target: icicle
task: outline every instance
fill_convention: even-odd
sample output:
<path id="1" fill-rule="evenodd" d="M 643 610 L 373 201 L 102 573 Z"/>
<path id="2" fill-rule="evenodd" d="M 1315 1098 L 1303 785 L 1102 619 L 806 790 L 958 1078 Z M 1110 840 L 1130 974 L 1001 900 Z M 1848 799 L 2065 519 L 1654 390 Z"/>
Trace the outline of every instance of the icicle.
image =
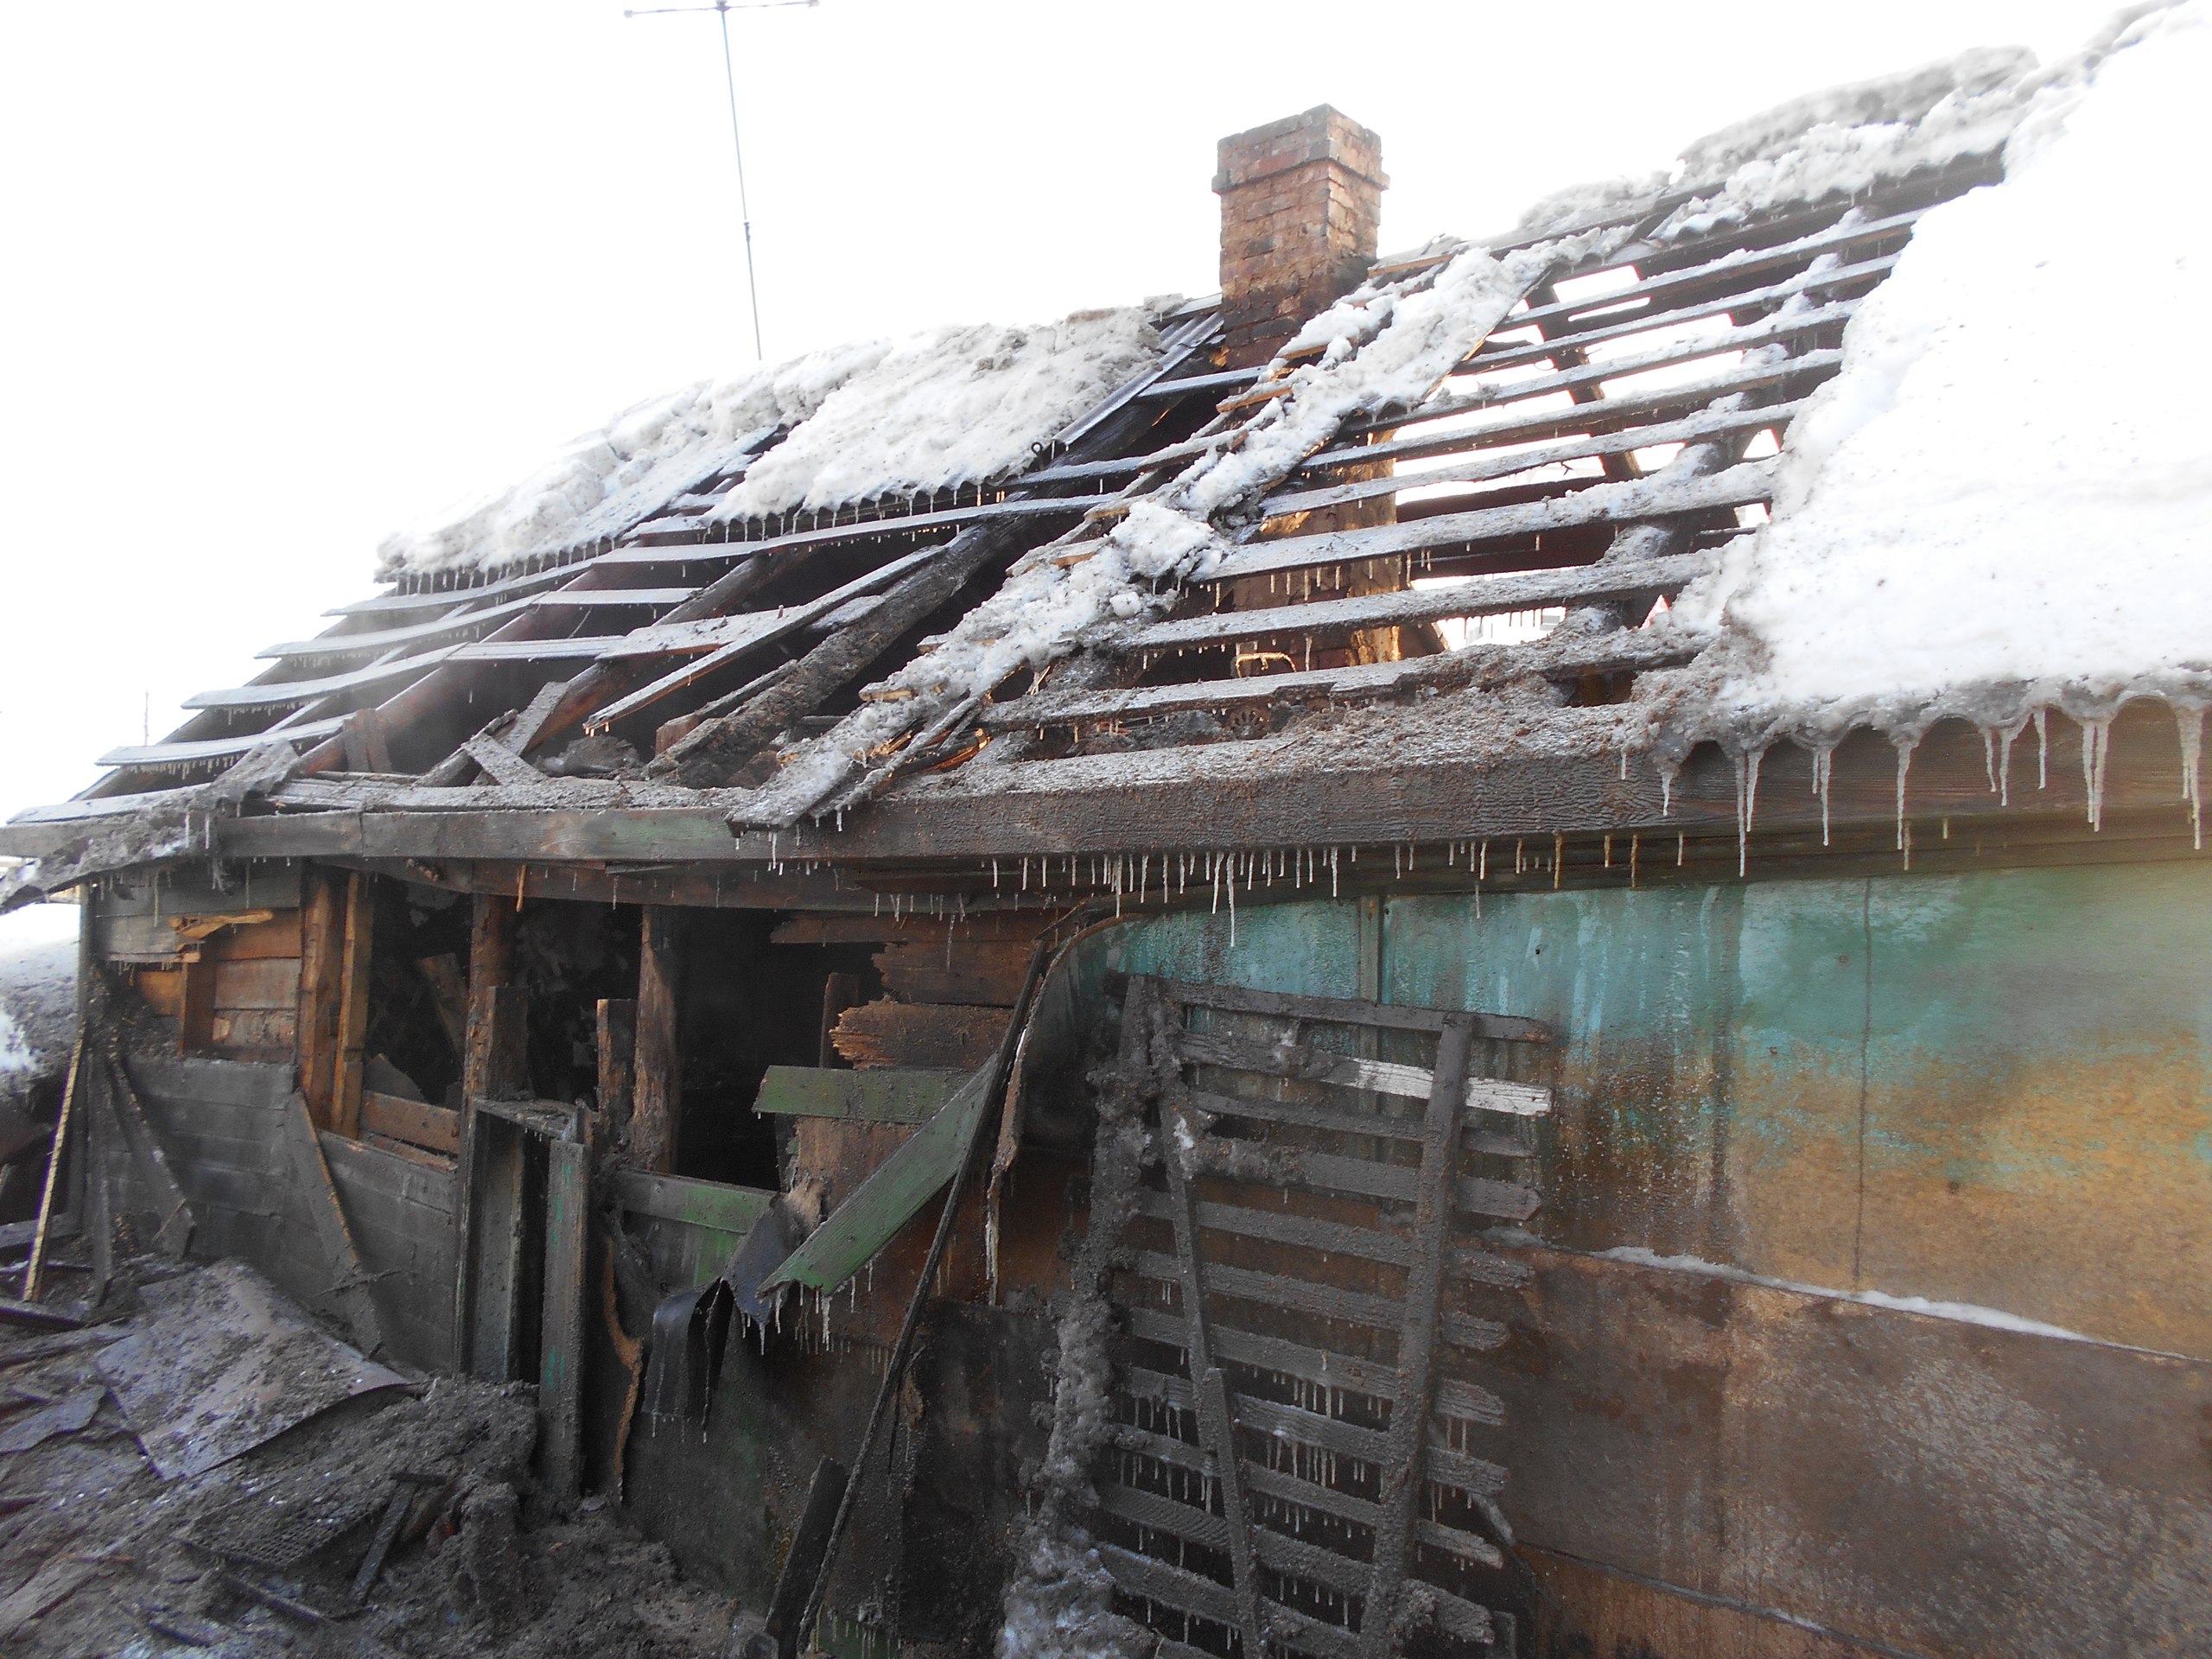
<path id="1" fill-rule="evenodd" d="M 2205 708 L 2201 704 L 2191 706 L 2177 702 L 2171 703 L 2177 725 L 2182 761 L 2183 794 L 2190 807 L 2193 849 L 2202 849 L 2201 765 Z"/>
<path id="2" fill-rule="evenodd" d="M 1896 793 L 1897 844 L 1898 850 L 1906 854 L 1909 869 L 1909 849 L 1905 813 L 1908 779 L 1911 760 L 1919 741 L 1917 734 L 1908 736 L 1893 734 L 1891 740 L 1897 752 L 1897 767 Z"/>
<path id="3" fill-rule="evenodd" d="M 993 889 L 996 891 L 999 886 L 999 874 L 998 860 L 995 856 L 991 861 L 991 879 Z"/>
<path id="4" fill-rule="evenodd" d="M 1758 776 L 1765 748 L 1759 747 L 1746 750 L 1734 759 L 1737 788 L 1737 820 L 1739 860 L 1738 878 L 1747 874 L 1748 840 L 1755 816 Z"/>
<path id="5" fill-rule="evenodd" d="M 1516 877 L 1524 873 L 1524 842 L 1517 837 L 1515 844 L 1514 873 Z"/>
<path id="6" fill-rule="evenodd" d="M 1662 817 L 1671 817 L 1671 791 L 1673 784 L 1679 773 L 1680 763 L 1662 756 L 1655 759 L 1655 768 L 1658 773 L 1662 785 Z"/>
<path id="7" fill-rule="evenodd" d="M 1631 835 L 1629 863 L 1630 884 L 1631 890 L 1635 889 L 1637 884 L 1639 855 L 1640 851 L 1640 831 L 1634 831 Z"/>
<path id="8" fill-rule="evenodd" d="M 1554 843 L 1552 858 L 1553 887 L 1554 891 L 1560 890 L 1563 878 L 1564 854 L 1564 832 L 1554 834 Z"/>
<path id="9" fill-rule="evenodd" d="M 2038 790 L 2048 789 L 2049 737 L 2047 709 L 2039 706 L 2033 711 L 2032 719 L 2038 736 Z"/>
<path id="10" fill-rule="evenodd" d="M 2111 716 L 2079 720 L 2082 734 L 2082 760 L 2088 798 L 2088 817 L 2093 830 L 2101 830 L 2102 805 L 2110 737 Z"/>
<path id="11" fill-rule="evenodd" d="M 1488 843 L 1486 839 L 1481 843 L 1478 872 L 1478 882 L 1486 880 L 1487 873 Z"/>
<path id="12" fill-rule="evenodd" d="M 1823 848 L 1830 846 L 1830 816 L 1831 783 L 1834 744 L 1815 747 L 1812 752 L 1813 767 L 1813 791 L 1820 799 Z"/>
<path id="13" fill-rule="evenodd" d="M 1686 857 L 1686 834 L 1678 831 L 1676 868 L 1683 868 Z"/>
<path id="14" fill-rule="evenodd" d="M 1394 859 L 1394 879 L 1402 879 L 1403 874 L 1402 845 L 1395 842 L 1393 847 Z"/>
<path id="15" fill-rule="evenodd" d="M 1233 870 L 1228 889 L 1230 926 L 1229 946 L 1233 950 L 1236 940 L 1236 916 Z"/>
<path id="16" fill-rule="evenodd" d="M 1332 899 L 1339 895 L 1339 879 L 1338 849 L 1332 846 L 1329 850 L 1328 860 L 1332 882 Z"/>

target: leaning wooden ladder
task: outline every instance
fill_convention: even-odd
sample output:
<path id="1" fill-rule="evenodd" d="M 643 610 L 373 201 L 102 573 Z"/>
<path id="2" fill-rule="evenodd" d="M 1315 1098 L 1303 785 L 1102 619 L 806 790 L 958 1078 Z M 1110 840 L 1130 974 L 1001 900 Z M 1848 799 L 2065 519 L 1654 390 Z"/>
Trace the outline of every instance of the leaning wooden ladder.
<path id="1" fill-rule="evenodd" d="M 1402 1650 L 1513 1652 L 1513 1618 L 1478 1599 L 1503 1586 L 1504 1524 L 1494 1502 L 1506 1471 L 1469 1447 L 1504 1420 L 1501 1401 L 1466 1375 L 1471 1357 L 1503 1344 L 1505 1325 L 1465 1311 L 1469 1300 L 1524 1285 L 1527 1269 L 1471 1235 L 1484 1221 L 1523 1221 L 1539 1203 L 1525 1182 L 1476 1171 L 1527 1168 L 1533 1120 L 1548 1110 L 1548 1031 L 1533 1020 L 1135 978 L 1128 984 L 1116 1082 L 1156 1102 L 1148 1171 L 1122 1235 L 1110 1292 L 1122 1335 L 1107 1466 L 1097 1474 L 1099 1551 L 1128 1611 L 1160 1633 L 1162 1656 L 1310 1654 L 1320 1659 L 1376 1659 Z"/>

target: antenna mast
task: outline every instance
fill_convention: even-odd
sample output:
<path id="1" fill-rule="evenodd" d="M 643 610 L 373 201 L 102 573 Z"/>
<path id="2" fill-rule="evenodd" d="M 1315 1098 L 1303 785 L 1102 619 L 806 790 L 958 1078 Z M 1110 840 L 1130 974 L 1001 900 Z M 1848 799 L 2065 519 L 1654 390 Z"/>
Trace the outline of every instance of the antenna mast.
<path id="1" fill-rule="evenodd" d="M 820 0 L 714 0 L 711 5 L 625 10 L 625 18 L 712 11 L 716 15 L 721 31 L 740 203 L 749 298 L 757 359 L 765 360 L 747 194 L 745 177 L 728 16 L 730 10 L 759 10 L 818 5 Z"/>

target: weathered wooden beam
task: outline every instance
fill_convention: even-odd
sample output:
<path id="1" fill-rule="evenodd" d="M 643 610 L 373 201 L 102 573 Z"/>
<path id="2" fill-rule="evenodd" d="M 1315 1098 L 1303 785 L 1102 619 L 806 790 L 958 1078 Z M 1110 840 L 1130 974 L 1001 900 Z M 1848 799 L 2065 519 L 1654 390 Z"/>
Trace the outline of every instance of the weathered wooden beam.
<path id="1" fill-rule="evenodd" d="M 1775 463 L 1751 461 L 1709 475 L 1680 480 L 1652 479 L 1592 485 L 1573 493 L 1544 500 L 1434 516 L 1408 523 L 1247 543 L 1224 556 L 1205 580 L 1223 582 L 1293 569 L 1342 564 L 1598 523 L 1624 523 L 1708 512 L 1771 499 Z"/>
<path id="2" fill-rule="evenodd" d="M 541 1304 L 539 1394 L 540 1441 L 546 1484 L 557 1502 L 572 1499 L 581 1490 L 582 1452 L 582 1388 L 585 1359 L 585 1308 L 590 1192 L 589 1147 L 578 1141 L 555 1140 L 547 1143 L 546 1198 Z"/>
<path id="3" fill-rule="evenodd" d="M 597 1133 L 609 1143 L 626 1141 L 630 1132 L 634 1103 L 637 1012 L 635 999 L 600 999 L 595 1004 L 595 1049 L 597 1079 Z"/>
<path id="4" fill-rule="evenodd" d="M 1112 639 L 1109 648 L 1124 654 L 1159 652 L 1355 628 L 1402 626 L 1452 618 L 1497 615 L 1601 599 L 1617 599 L 1644 593 L 1674 592 L 1719 567 L 1717 553 L 1696 552 L 1656 559 L 1568 568 L 1529 575 L 1467 579 L 1450 586 L 1407 589 L 1246 611 L 1224 611 L 1159 622 Z"/>
<path id="5" fill-rule="evenodd" d="M 773 1065 L 767 1068 L 754 1103 L 755 1111 L 777 1116 L 804 1116 L 853 1121 L 912 1124 L 925 1121 L 950 1098 L 969 1074 L 951 1068 L 880 1067 L 864 1071 Z"/>
<path id="6" fill-rule="evenodd" d="M 331 1094 L 327 1128 L 350 1138 L 358 1133 L 368 1015 L 373 931 L 374 893 L 371 877 L 357 872 L 347 877 L 342 938 L 340 947 L 339 1003 Z"/>
<path id="7" fill-rule="evenodd" d="M 362 1133 L 378 1135 L 413 1146 L 452 1155 L 459 1151 L 461 1112 L 454 1109 L 365 1090 L 362 1096 L 359 1127 Z"/>
<path id="8" fill-rule="evenodd" d="M 682 975 L 681 910 L 649 905 L 642 910 L 639 976 L 636 1010 L 634 1090 L 628 1158 L 636 1167 L 650 1172 L 671 1172 L 680 1123 L 682 1080 L 679 1020 Z"/>

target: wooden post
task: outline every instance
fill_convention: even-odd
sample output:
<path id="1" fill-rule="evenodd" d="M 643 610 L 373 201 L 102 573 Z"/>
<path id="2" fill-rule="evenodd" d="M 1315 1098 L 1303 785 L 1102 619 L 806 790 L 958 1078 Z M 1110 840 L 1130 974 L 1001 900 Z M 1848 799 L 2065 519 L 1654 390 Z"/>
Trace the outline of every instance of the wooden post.
<path id="1" fill-rule="evenodd" d="M 557 1501 L 572 1500 L 580 1494 L 582 1462 L 582 1382 L 584 1352 L 584 1311 L 590 1177 L 590 1149 L 580 1141 L 557 1141 L 549 1142 L 540 1341 L 539 1410 L 546 1484 Z"/>
<path id="2" fill-rule="evenodd" d="M 630 999 L 602 999 L 596 1003 L 596 1037 L 598 1077 L 598 1132 L 607 1144 L 627 1143 L 633 1102 L 637 1003 Z"/>
<path id="3" fill-rule="evenodd" d="M 343 970 L 346 880 L 341 874 L 310 863 L 303 869 L 302 968 L 296 1009 L 296 1046 L 300 1089 L 317 1127 L 330 1127 L 335 1089 Z"/>
<path id="4" fill-rule="evenodd" d="M 679 938 L 681 911 L 671 906 L 643 906 L 639 995 L 637 998 L 635 1058 L 631 1160 L 639 1169 L 671 1173 L 679 1123 L 681 1078 L 677 1007 L 680 991 Z"/>
<path id="5" fill-rule="evenodd" d="M 517 910 L 511 898 L 502 895 L 480 894 L 476 899 L 472 928 L 468 975 L 468 1033 L 464 1058 L 463 1096 L 466 1102 L 491 1096 L 486 1066 L 492 1065 L 496 1051 L 490 1039 L 495 989 L 508 985 L 512 979 Z"/>
<path id="6" fill-rule="evenodd" d="M 373 899 L 368 875 L 356 871 L 348 876 L 340 963 L 338 1038 L 328 1127 L 350 1139 L 358 1135 L 367 1020 L 372 944 Z"/>
<path id="7" fill-rule="evenodd" d="M 81 1027 L 70 1060 L 62 1100 L 49 1151 L 47 1175 L 41 1193 L 32 1246 L 27 1260 L 22 1287 L 22 1299 L 29 1302 L 39 1300 L 48 1239 L 70 1133 L 77 1113 L 79 1084 L 86 1052 L 86 1039 Z"/>
<path id="8" fill-rule="evenodd" d="M 505 1046 L 497 1039 L 501 1025 L 517 1023 L 512 1012 L 503 1022 L 499 1014 L 500 989 L 511 989 L 517 909 L 512 899 L 500 895 L 478 894 L 473 912 L 467 982 L 467 1022 L 463 1056 L 463 1090 L 454 1205 L 454 1256 L 456 1276 L 453 1307 L 453 1346 L 460 1370 L 473 1375 L 476 1318 L 472 1253 L 477 1234 L 477 1102 L 490 1097 Z"/>

